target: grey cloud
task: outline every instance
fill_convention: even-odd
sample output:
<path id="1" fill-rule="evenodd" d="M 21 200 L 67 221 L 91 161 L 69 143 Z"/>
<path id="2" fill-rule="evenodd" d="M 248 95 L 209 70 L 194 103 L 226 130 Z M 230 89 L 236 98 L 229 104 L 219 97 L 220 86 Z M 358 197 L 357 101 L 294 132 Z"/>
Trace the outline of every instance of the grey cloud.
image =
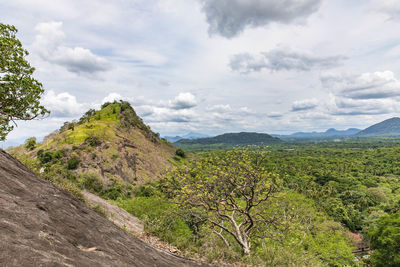
<path id="1" fill-rule="evenodd" d="M 44 58 L 51 62 L 65 67 L 68 71 L 73 72 L 77 74 L 81 74 L 85 73 L 92 74 L 98 72 L 105 71 L 110 69 L 110 65 L 108 61 L 103 58 L 93 54 L 90 50 L 79 47 L 72 48 L 64 47 L 59 47 L 56 51 L 51 58 Z"/>
<path id="2" fill-rule="evenodd" d="M 370 115 L 387 114 L 392 113 L 397 111 L 398 102 L 396 100 L 392 99 L 352 99 L 340 97 L 334 97 L 334 105 L 329 108 L 328 112 L 332 115 L 354 116 L 355 115 Z"/>
<path id="3" fill-rule="evenodd" d="M 310 15 L 318 10 L 321 0 L 280 0 L 282 1 L 270 0 L 201 0 L 203 7 L 203 11 L 206 15 L 207 21 L 209 25 L 209 35 L 218 34 L 227 38 L 231 38 L 237 35 L 247 28 L 253 28 L 263 26 L 273 22 L 284 23 L 295 23 L 302 22 Z"/>
<path id="4" fill-rule="evenodd" d="M 322 77 L 321 81 L 324 86 L 332 91 L 336 95 L 344 98 L 364 100 L 371 99 L 383 99 L 395 97 L 400 97 L 400 81 L 396 79 L 393 72 L 389 71 L 385 71 L 383 72 L 366 73 L 355 76 L 332 76 Z"/>
<path id="5" fill-rule="evenodd" d="M 267 117 L 275 119 L 278 119 L 283 117 L 283 114 L 278 112 L 272 112 L 268 114 L 267 113 Z"/>
<path id="6" fill-rule="evenodd" d="M 308 71 L 315 68 L 319 68 L 323 69 L 335 67 L 339 65 L 344 58 L 345 57 L 340 56 L 320 57 L 314 56 L 310 54 L 277 49 L 271 51 L 266 53 L 263 53 L 268 61 L 268 68 L 276 71 L 283 70 L 287 70 Z"/>
<path id="7" fill-rule="evenodd" d="M 293 102 L 291 111 L 295 112 L 298 111 L 310 110 L 316 108 L 318 105 L 318 100 L 316 99 L 304 99 L 306 100 L 295 101 Z"/>
<path id="8" fill-rule="evenodd" d="M 284 49 L 280 48 L 278 49 L 274 49 L 268 52 L 264 52 L 259 55 L 252 55 L 248 53 L 237 54 L 231 57 L 229 66 L 233 71 L 237 71 L 243 73 L 258 72 L 264 69 L 268 69 L 272 71 L 290 70 L 301 71 L 309 71 L 313 69 L 326 69 L 335 67 L 341 64 L 341 63 L 346 57 L 340 56 L 318 57 L 306 52 L 291 51 L 290 49 Z"/>

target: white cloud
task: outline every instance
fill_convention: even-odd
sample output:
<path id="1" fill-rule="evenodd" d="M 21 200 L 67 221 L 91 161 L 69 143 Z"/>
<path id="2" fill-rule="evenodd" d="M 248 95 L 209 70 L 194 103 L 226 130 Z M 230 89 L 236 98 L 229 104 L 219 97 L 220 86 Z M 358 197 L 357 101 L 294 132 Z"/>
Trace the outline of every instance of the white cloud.
<path id="1" fill-rule="evenodd" d="M 67 92 L 57 94 L 51 90 L 44 95 L 41 102 L 51 113 L 51 117 L 71 117 L 82 114 L 87 106 L 84 104 L 77 101 L 76 97 L 72 95 Z"/>
<path id="2" fill-rule="evenodd" d="M 373 0 L 372 3 L 371 8 L 380 12 L 386 13 L 387 14 L 393 19 L 400 19 L 400 2 L 396 0 Z"/>
<path id="3" fill-rule="evenodd" d="M 316 98 L 311 98 L 313 99 L 309 99 L 294 101 L 292 105 L 292 111 L 301 111 L 313 109 L 317 107 L 319 102 Z"/>
<path id="4" fill-rule="evenodd" d="M 232 110 L 230 105 L 228 104 L 225 105 L 221 104 L 217 104 L 219 105 L 214 105 L 210 107 L 207 107 L 207 111 L 216 112 L 218 113 L 231 112 L 231 110 Z"/>
<path id="5" fill-rule="evenodd" d="M 284 23 L 293 23 L 303 22 L 308 16 L 317 11 L 320 5 L 321 0 L 288 0 L 284 1 L 268 0 L 201 0 L 209 25 L 209 34 L 218 34 L 227 38 L 231 38 L 237 35 L 245 29 L 263 26 L 273 22 Z"/>
<path id="6" fill-rule="evenodd" d="M 183 109 L 189 109 L 195 107 L 197 104 L 195 96 L 192 94 L 187 92 L 185 93 L 179 93 L 178 96 L 176 96 L 174 100 L 170 100 L 169 103 L 170 108 L 178 110 Z"/>
<path id="7" fill-rule="evenodd" d="M 65 34 L 62 30 L 62 22 L 53 22 L 39 23 L 35 28 L 37 34 L 33 45 L 43 60 L 65 67 L 69 71 L 80 75 L 83 74 L 93 74 L 97 72 L 105 71 L 110 69 L 110 63 L 105 59 L 92 53 L 89 49 L 78 47 L 71 48 L 62 45 L 65 38 Z"/>
<path id="8" fill-rule="evenodd" d="M 102 105 L 103 104 L 107 102 L 112 102 L 116 101 L 123 100 L 123 99 L 121 95 L 117 93 L 112 93 L 108 94 L 102 101 Z"/>

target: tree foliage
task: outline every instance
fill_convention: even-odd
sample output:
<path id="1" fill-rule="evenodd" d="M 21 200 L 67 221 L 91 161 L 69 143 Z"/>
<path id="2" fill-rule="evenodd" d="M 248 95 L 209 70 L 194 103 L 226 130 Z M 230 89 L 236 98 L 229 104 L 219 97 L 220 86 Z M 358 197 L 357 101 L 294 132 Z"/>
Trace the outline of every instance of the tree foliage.
<path id="1" fill-rule="evenodd" d="M 231 246 L 224 234 L 230 235 L 241 247 L 245 255 L 250 253 L 253 238 L 266 238 L 268 234 L 266 229 L 280 227 L 279 213 L 266 213 L 265 206 L 273 198 L 279 187 L 279 178 L 264 169 L 262 165 L 266 152 L 253 152 L 246 149 L 237 149 L 220 153 L 215 153 L 201 160 L 189 164 L 182 168 L 177 168 L 171 172 L 165 182 L 167 187 L 175 198 L 176 202 L 182 206 L 199 209 L 201 213 L 192 213 L 200 220 L 207 220 L 215 230 L 212 231 L 221 238 L 227 246 Z M 198 214 L 205 214 L 204 217 Z"/>
<path id="2" fill-rule="evenodd" d="M 374 251 L 371 257 L 371 263 L 375 266 L 400 266 L 400 212 L 387 216 L 380 218 L 377 223 L 377 227 L 370 231 L 371 239 L 371 246 Z"/>
<path id="3" fill-rule="evenodd" d="M 16 37 L 17 29 L 13 26 L 0 23 L 0 140 L 5 140 L 6 136 L 14 127 L 11 123 L 15 123 L 16 120 L 31 120 L 49 113 L 40 103 L 40 98 L 43 92 L 42 84 L 32 77 L 34 69 L 24 58 L 29 54 L 22 46 L 21 42 Z"/>

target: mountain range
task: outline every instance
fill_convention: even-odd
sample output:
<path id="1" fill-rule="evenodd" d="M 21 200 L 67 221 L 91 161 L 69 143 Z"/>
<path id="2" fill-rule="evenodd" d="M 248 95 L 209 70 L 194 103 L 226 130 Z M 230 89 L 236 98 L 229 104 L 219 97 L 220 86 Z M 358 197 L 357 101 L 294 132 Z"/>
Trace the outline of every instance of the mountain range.
<path id="1" fill-rule="evenodd" d="M 169 140 L 179 147 L 183 147 L 197 144 L 202 145 L 222 144 L 229 145 L 248 145 L 265 143 L 266 144 L 278 143 L 286 139 L 329 138 L 341 138 L 346 137 L 346 138 L 369 137 L 393 137 L 400 136 L 400 118 L 394 117 L 373 125 L 363 130 L 355 128 L 350 128 L 346 130 L 338 130 L 331 128 L 323 132 L 298 132 L 288 135 L 257 133 L 244 132 L 236 133 L 227 133 L 213 137 L 201 138 L 192 138 L 175 139 L 178 141 Z"/>
<path id="2" fill-rule="evenodd" d="M 270 135 L 275 137 L 282 138 L 314 138 L 333 137 L 338 137 L 351 136 L 356 134 L 360 132 L 362 130 L 355 128 L 350 128 L 346 130 L 337 130 L 333 128 L 331 128 L 323 132 L 318 132 L 314 131 L 312 132 L 298 132 L 288 135 L 284 135 L 272 134 Z"/>
<path id="3" fill-rule="evenodd" d="M 396 117 L 395 117 L 388 119 L 381 122 L 373 125 L 357 133 L 357 136 L 363 137 L 367 137 L 384 136 L 389 137 L 400 136 L 400 118 Z"/>
<path id="4" fill-rule="evenodd" d="M 194 132 L 190 132 L 186 134 L 181 136 L 164 136 L 164 138 L 170 142 L 176 142 L 182 139 L 189 139 L 189 140 L 201 138 L 205 138 L 210 137 L 210 136 L 200 133 Z"/>
<path id="5" fill-rule="evenodd" d="M 272 135 L 263 133 L 247 132 L 242 132 L 238 133 L 227 133 L 213 137 L 194 139 L 191 140 L 187 139 L 182 139 L 174 143 L 174 144 L 178 146 L 184 144 L 195 144 L 208 145 L 216 144 L 239 145 L 248 145 L 267 144 L 278 143 L 282 141 L 279 138 L 270 136 Z"/>

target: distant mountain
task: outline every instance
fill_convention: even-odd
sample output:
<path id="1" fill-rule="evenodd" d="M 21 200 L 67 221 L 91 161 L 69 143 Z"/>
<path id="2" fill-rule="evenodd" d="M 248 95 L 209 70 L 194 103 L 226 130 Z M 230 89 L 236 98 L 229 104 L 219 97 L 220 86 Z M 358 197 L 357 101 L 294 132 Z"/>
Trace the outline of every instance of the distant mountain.
<path id="1" fill-rule="evenodd" d="M 165 136 L 164 138 L 169 141 L 173 143 L 174 142 L 176 142 L 182 139 L 190 139 L 205 138 L 210 136 L 201 133 L 191 132 L 188 133 L 182 136 Z"/>
<path id="2" fill-rule="evenodd" d="M 187 139 L 183 139 L 175 142 L 176 145 L 183 144 L 197 144 L 206 145 L 216 144 L 239 145 L 255 145 L 264 143 L 266 144 L 278 143 L 282 141 L 276 137 L 272 137 L 271 135 L 263 133 L 247 132 L 241 132 L 239 133 L 228 133 L 220 135 L 213 137 L 193 139 L 191 140 Z"/>
<path id="3" fill-rule="evenodd" d="M 351 136 L 356 134 L 360 132 L 362 130 L 355 128 L 350 128 L 346 130 L 337 130 L 333 128 L 331 128 L 323 132 L 298 132 L 288 135 L 272 135 L 272 136 L 280 138 L 314 138 L 335 137 L 340 137 Z"/>
<path id="4" fill-rule="evenodd" d="M 381 122 L 373 125 L 361 131 L 356 135 L 358 136 L 368 137 L 379 136 L 400 136 L 400 118 L 396 117 L 395 117 L 388 119 Z"/>
<path id="5" fill-rule="evenodd" d="M 166 136 L 162 137 L 164 138 L 170 142 L 173 143 L 182 139 L 184 139 L 183 137 L 179 136 Z"/>

